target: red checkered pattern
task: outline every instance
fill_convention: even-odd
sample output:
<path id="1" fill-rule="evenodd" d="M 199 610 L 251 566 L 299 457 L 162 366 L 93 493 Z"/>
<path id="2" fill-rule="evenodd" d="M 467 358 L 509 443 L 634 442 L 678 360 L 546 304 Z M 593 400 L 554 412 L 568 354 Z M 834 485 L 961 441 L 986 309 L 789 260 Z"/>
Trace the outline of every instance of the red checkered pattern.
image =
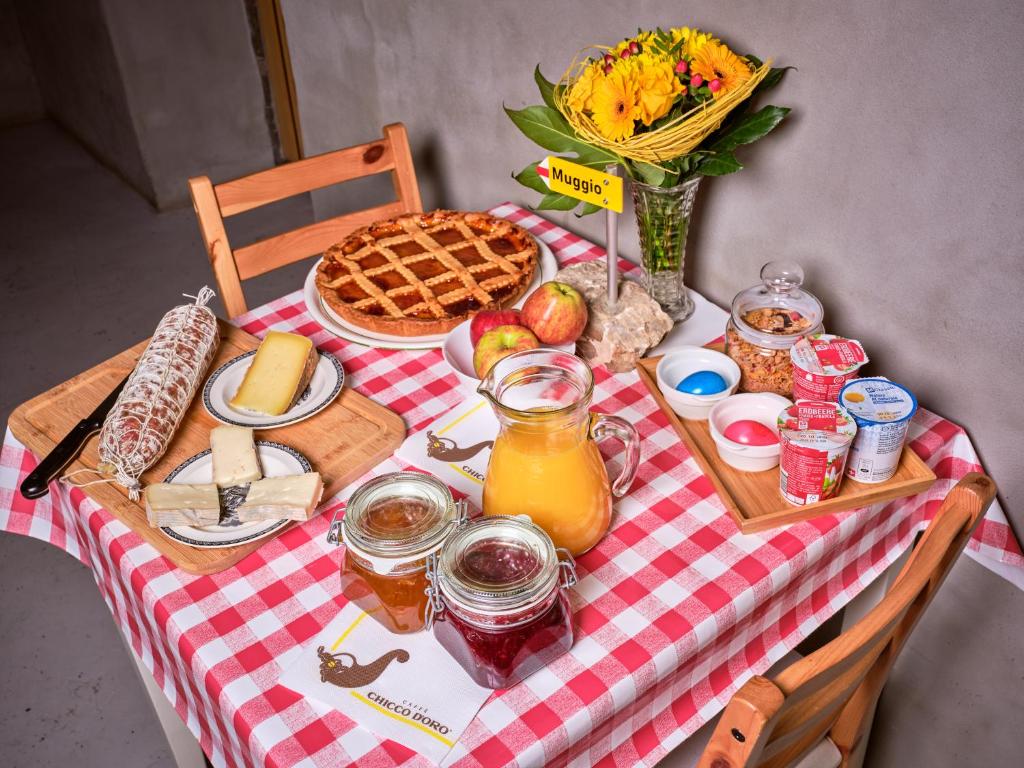
<path id="1" fill-rule="evenodd" d="M 634 488 L 618 505 L 613 529 L 596 549 L 579 559 L 580 580 L 573 594 L 579 636 L 572 651 L 514 688 L 493 695 L 449 756 L 456 765 L 652 765 L 722 708 L 739 685 L 771 665 L 878 576 L 906 548 L 957 479 L 981 465 L 962 428 L 922 410 L 912 423 L 912 445 L 940 477 L 930 493 L 882 506 L 829 516 L 756 535 L 742 536 L 635 373 L 611 375 L 599 369 L 594 408 L 621 415 L 636 425 L 643 439 L 643 460 Z M 272 540 L 235 567 L 213 576 L 192 576 L 174 568 L 130 530 L 78 491 L 52 485 L 50 496 L 32 503 L 14 490 L 36 460 L 8 432 L 0 459 L 0 528 L 50 541 L 88 564 L 121 629 L 216 766 L 421 765 L 420 757 L 275 683 L 301 645 L 312 640 L 344 604 L 338 577 L 340 552 L 324 541 L 334 499 L 323 515 Z M 259 336 L 271 328 L 302 333 L 343 361 L 353 387 L 403 415 L 411 432 L 421 428 L 461 399 L 439 352 L 370 350 L 332 336 L 310 320 L 299 291 L 245 315 L 240 324 Z M 519 222 L 550 245 L 563 264 L 604 255 L 600 248 L 518 207 L 503 204 L 493 212 Z M 969 545 L 975 557 L 997 561 L 1002 568 L 1024 569 L 1024 559 L 1001 511 L 994 506 Z M 390 459 L 373 473 L 402 468 Z"/>

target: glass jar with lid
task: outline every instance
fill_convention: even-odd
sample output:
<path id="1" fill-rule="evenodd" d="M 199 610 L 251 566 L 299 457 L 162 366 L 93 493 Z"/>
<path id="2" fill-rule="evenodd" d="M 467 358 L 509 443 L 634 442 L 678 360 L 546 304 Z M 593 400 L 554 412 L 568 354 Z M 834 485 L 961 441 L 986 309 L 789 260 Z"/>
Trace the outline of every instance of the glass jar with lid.
<path id="1" fill-rule="evenodd" d="M 762 283 L 740 292 L 734 298 L 726 331 L 725 351 L 739 366 L 741 373 L 739 390 L 747 392 L 772 392 L 787 398 L 792 398 L 793 381 L 790 348 L 804 334 L 823 332 L 823 307 L 815 296 L 800 287 L 804 279 L 803 269 L 795 262 L 775 261 L 763 265 L 760 275 Z"/>
<path id="2" fill-rule="evenodd" d="M 573 643 L 572 613 L 566 590 L 577 582 L 573 558 L 565 549 L 556 549 L 549 535 L 525 516 L 492 516 L 475 520 L 459 529 L 429 563 L 430 605 L 428 623 L 438 641 L 478 684 L 495 689 L 510 687 L 569 650 Z"/>
<path id="3" fill-rule="evenodd" d="M 400 472 L 383 475 L 360 486 L 349 499 L 342 519 L 332 521 L 327 541 L 345 544 L 341 573 L 343 594 L 392 632 L 404 634 L 424 628 L 427 603 L 426 558 L 438 551 L 458 525 L 465 511 L 463 504 L 456 504 L 447 486 L 433 476 L 416 472 Z"/>

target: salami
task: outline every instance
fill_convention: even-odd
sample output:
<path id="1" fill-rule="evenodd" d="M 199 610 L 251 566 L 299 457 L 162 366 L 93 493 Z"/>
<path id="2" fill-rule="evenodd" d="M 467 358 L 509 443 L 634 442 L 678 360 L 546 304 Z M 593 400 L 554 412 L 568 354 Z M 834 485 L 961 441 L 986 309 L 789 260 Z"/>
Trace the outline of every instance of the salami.
<path id="1" fill-rule="evenodd" d="M 206 305 L 215 293 L 205 286 L 192 303 L 173 308 L 163 317 L 116 402 L 104 422 L 100 435 L 98 470 L 127 489 L 132 500 L 138 500 L 140 489 L 139 476 L 162 456 L 195 394 L 215 354 L 219 341 L 216 317 Z"/>

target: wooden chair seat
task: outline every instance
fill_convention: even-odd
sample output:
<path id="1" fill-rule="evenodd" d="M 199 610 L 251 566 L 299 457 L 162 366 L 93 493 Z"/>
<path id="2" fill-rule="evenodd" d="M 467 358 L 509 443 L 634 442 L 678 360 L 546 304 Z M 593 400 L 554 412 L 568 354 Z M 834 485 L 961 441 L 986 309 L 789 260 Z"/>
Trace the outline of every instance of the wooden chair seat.
<path id="1" fill-rule="evenodd" d="M 305 159 L 215 185 L 205 176 L 190 178 L 189 184 L 193 205 L 222 300 L 230 319 L 248 311 L 241 282 L 322 252 L 359 227 L 407 212 L 422 212 L 422 207 L 405 126 L 397 123 L 384 126 L 382 139 Z M 225 230 L 224 219 L 292 196 L 355 179 L 389 172 L 392 177 L 397 199 L 393 202 L 327 219 L 235 249 L 231 247 Z"/>

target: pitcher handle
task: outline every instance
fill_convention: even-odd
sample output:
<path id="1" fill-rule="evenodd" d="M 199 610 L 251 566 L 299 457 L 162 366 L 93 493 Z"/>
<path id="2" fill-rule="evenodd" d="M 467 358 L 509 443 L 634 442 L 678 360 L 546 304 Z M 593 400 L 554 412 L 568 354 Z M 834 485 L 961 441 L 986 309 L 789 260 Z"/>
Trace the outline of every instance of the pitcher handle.
<path id="1" fill-rule="evenodd" d="M 625 449 L 625 461 L 621 472 L 617 479 L 612 483 L 611 489 L 614 496 L 619 499 L 627 492 L 632 484 L 639 465 L 640 453 L 640 440 L 638 432 L 633 425 L 620 417 L 595 413 L 591 415 L 590 437 L 599 443 L 610 437 L 621 441 Z"/>

